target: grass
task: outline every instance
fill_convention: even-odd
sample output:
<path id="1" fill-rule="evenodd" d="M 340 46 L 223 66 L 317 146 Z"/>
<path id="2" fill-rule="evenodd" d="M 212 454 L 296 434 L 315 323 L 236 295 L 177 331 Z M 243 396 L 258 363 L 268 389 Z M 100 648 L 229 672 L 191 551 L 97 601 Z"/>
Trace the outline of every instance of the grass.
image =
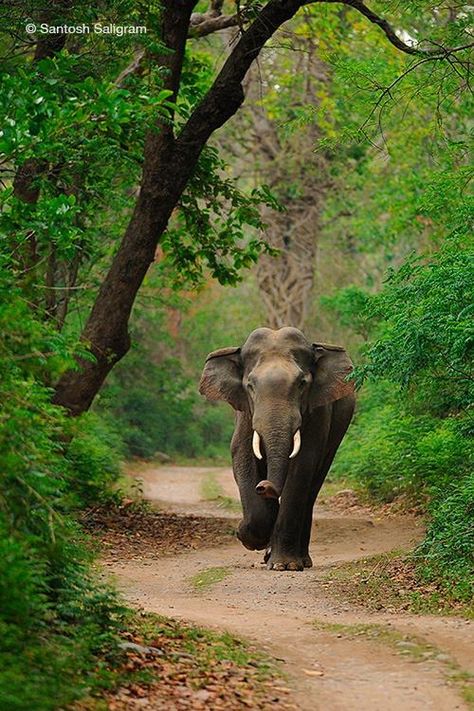
<path id="1" fill-rule="evenodd" d="M 381 624 L 364 623 L 352 624 L 330 623 L 317 620 L 313 623 L 317 630 L 326 631 L 350 639 L 362 638 L 371 641 L 389 646 L 400 655 L 409 657 L 415 662 L 421 662 L 433 660 L 442 665 L 444 675 L 448 681 L 456 684 L 461 695 L 470 709 L 474 709 L 474 675 L 462 669 L 456 661 L 435 646 L 418 636 L 406 634 Z"/>
<path id="2" fill-rule="evenodd" d="M 150 613 L 129 611 L 123 616 L 121 633 L 122 649 L 100 662 L 109 669 L 107 685 L 73 706 L 71 711 L 103 711 L 116 706 L 116 698 L 120 699 L 117 708 L 125 708 L 121 705 L 125 694 L 127 702 L 145 697 L 150 706 L 175 708 L 182 699 L 186 708 L 202 709 L 216 706 L 228 708 L 269 708 L 275 701 L 282 702 L 281 708 L 286 708 L 280 675 L 274 660 L 247 643 L 227 633 L 219 633 L 183 623 Z"/>
<path id="3" fill-rule="evenodd" d="M 348 563 L 344 563 L 333 566 L 324 578 L 323 585 L 351 602 L 371 610 L 406 611 L 416 614 L 460 615 L 469 619 L 474 618 L 474 606 L 470 603 L 464 603 L 453 597 L 434 583 L 421 580 L 416 570 L 416 562 L 405 552 L 395 550 Z"/>
<path id="4" fill-rule="evenodd" d="M 221 581 L 231 574 L 231 570 L 225 567 L 211 567 L 199 572 L 190 579 L 191 584 L 196 591 L 201 591 Z"/>
<path id="5" fill-rule="evenodd" d="M 220 508 L 233 513 L 241 513 L 241 506 L 238 501 L 224 494 L 221 486 L 218 481 L 214 472 L 209 472 L 204 476 L 201 488 L 201 494 L 205 500 L 215 502 Z"/>

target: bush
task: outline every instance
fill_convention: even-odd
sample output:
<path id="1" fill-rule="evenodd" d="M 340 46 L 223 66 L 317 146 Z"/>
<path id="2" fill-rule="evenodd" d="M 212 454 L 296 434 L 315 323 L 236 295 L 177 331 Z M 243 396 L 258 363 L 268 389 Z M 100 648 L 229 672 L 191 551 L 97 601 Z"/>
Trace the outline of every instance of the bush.
<path id="1" fill-rule="evenodd" d="M 71 476 L 69 482 L 71 490 L 76 495 L 79 506 L 94 505 L 108 499 L 112 494 L 112 486 L 120 478 L 120 459 L 124 445 L 118 433 L 112 426 L 105 417 L 101 417 L 96 413 L 88 412 L 70 424 L 69 430 L 73 438 L 66 449 L 65 458 L 69 465 Z"/>
<path id="2" fill-rule="evenodd" d="M 143 346 L 138 346 L 126 363 L 120 364 L 112 375 L 111 382 L 101 400 L 100 412 L 113 416 L 128 456 L 151 458 L 158 450 L 171 455 L 183 455 L 187 457 L 221 456 L 223 451 L 228 449 L 232 433 L 232 413 L 223 407 L 203 407 L 203 400 L 198 394 L 195 380 L 186 376 L 182 364 L 175 358 L 167 357 L 157 364 Z M 148 366 L 143 368 L 145 358 Z"/>
<path id="3" fill-rule="evenodd" d="M 335 473 L 351 477 L 366 487 L 370 494 L 382 501 L 389 501 L 401 494 L 407 494 L 414 500 L 423 501 L 439 488 L 450 485 L 453 479 L 459 480 L 473 469 L 474 461 L 474 446 L 471 438 L 465 436 L 465 421 L 461 418 L 449 418 L 442 420 L 426 415 L 416 415 L 406 410 L 406 403 L 396 387 L 387 382 L 379 382 L 375 384 L 368 384 L 359 398 L 357 414 L 347 437 L 342 444 L 334 465 Z"/>
<path id="4" fill-rule="evenodd" d="M 426 579 L 441 582 L 453 598 L 469 600 L 474 591 L 474 443 L 471 434 L 472 423 L 468 417 L 439 419 L 429 416 L 415 415 L 403 409 L 406 403 L 396 388 L 390 383 L 380 381 L 375 384 L 368 384 L 359 398 L 358 411 L 347 438 L 343 442 L 336 458 L 333 470 L 336 475 L 350 478 L 363 487 L 376 499 L 387 502 L 402 494 L 427 508 L 429 518 L 426 537 L 416 552 L 419 563 L 419 573 Z"/>
<path id="5" fill-rule="evenodd" d="M 81 538 L 78 528 L 68 526 L 68 532 L 56 530 L 57 538 L 47 546 L 41 538 L 25 534 L 21 539 L 12 533 L 0 514 L 0 708 L 15 711 L 30 709 L 37 711 L 49 711 L 65 705 L 80 697 L 92 685 L 99 683 L 96 654 L 113 646 L 115 637 L 115 617 L 119 610 L 114 596 L 107 588 L 101 588 L 91 574 L 89 561 L 81 545 L 71 545 L 70 537 Z"/>
<path id="6" fill-rule="evenodd" d="M 472 472 L 461 480 L 454 482 L 447 488 L 439 488 L 435 494 L 430 506 L 431 519 L 426 537 L 417 552 L 421 560 L 419 567 L 421 574 L 428 580 L 442 580 L 451 596 L 461 600 L 472 601 L 474 594 L 474 474 Z"/>
<path id="7" fill-rule="evenodd" d="M 361 334 L 367 324 L 367 335 L 373 333 L 373 339 L 365 348 L 363 365 L 355 370 L 359 381 L 369 380 L 359 399 L 359 410 L 349 435 L 342 444 L 333 469 L 364 485 L 371 494 L 380 500 L 389 501 L 402 493 L 428 506 L 430 521 L 426 537 L 418 552 L 422 574 L 444 584 L 453 595 L 467 598 L 472 591 L 473 579 L 474 444 L 471 409 L 474 399 L 472 360 L 474 344 L 472 282 L 474 252 L 472 238 L 461 232 L 446 239 L 439 251 L 427 256 L 409 257 L 398 271 L 392 271 L 379 295 L 363 297 L 357 290 L 346 289 L 325 302 L 349 323 L 355 318 L 354 329 Z"/>
<path id="8" fill-rule="evenodd" d="M 2 373 L 0 384 L 0 470 L 2 474 L 0 517 L 0 708 L 10 711 L 47 711 L 64 706 L 80 696 L 97 675 L 97 651 L 113 639 L 117 606 L 114 595 L 93 578 L 90 556 L 81 531 L 75 520 L 76 512 L 104 490 L 116 474 L 116 455 L 108 449 L 107 439 L 96 418 L 87 418 L 76 424 L 66 418 L 60 408 L 50 405 L 51 391 L 39 381 L 50 380 L 57 369 L 68 360 L 67 345 L 54 330 L 38 322 L 28 305 L 2 276 L 0 268 L 0 369 Z M 78 435 L 64 455 L 72 431 Z M 55 351 L 51 358 L 42 354 Z"/>
<path id="9" fill-rule="evenodd" d="M 446 239 L 441 249 L 433 255 L 409 258 L 399 270 L 391 273 L 382 291 L 368 302 L 366 316 L 380 321 L 377 337 L 368 350 L 368 362 L 364 369 L 365 375 L 374 378 L 387 378 L 407 389 L 408 398 L 413 395 L 423 397 L 424 411 L 443 416 L 464 411 L 474 403 L 474 382 L 472 366 L 474 351 L 474 306 L 472 284 L 474 265 L 474 243 L 472 238 Z"/>

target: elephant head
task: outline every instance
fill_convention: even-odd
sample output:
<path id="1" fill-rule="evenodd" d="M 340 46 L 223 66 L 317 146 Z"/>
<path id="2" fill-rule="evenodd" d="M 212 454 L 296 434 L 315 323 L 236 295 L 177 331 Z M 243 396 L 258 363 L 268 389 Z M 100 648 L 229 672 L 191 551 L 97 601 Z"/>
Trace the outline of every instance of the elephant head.
<path id="1" fill-rule="evenodd" d="M 251 333 L 243 346 L 220 349 L 208 355 L 200 383 L 199 392 L 211 400 L 225 400 L 235 409 L 247 413 L 251 419 L 253 435 L 251 444 L 255 458 L 266 465 L 266 477 L 256 485 L 256 492 L 262 497 L 279 498 L 283 489 L 291 460 L 296 459 L 304 442 L 304 421 L 312 411 L 353 393 L 354 383 L 345 379 L 352 369 L 352 363 L 343 348 L 322 344 L 310 344 L 297 328 L 286 327 L 278 330 L 259 328 Z"/>

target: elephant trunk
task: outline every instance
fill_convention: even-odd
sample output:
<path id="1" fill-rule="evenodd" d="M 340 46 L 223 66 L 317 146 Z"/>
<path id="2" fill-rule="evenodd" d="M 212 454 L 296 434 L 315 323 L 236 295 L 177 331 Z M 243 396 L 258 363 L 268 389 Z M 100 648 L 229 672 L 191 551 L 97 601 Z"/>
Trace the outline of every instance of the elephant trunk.
<path id="1" fill-rule="evenodd" d="M 253 422 L 257 426 L 254 430 L 252 443 L 253 451 L 257 459 L 262 460 L 264 456 L 262 452 L 262 440 L 267 470 L 267 478 L 260 481 L 256 487 L 256 493 L 264 498 L 271 498 L 278 499 L 281 495 L 287 476 L 290 460 L 297 456 L 301 446 L 301 437 L 300 428 L 296 428 L 300 423 L 300 417 L 290 418 L 286 416 L 284 426 L 281 421 L 267 428 L 260 422 Z"/>

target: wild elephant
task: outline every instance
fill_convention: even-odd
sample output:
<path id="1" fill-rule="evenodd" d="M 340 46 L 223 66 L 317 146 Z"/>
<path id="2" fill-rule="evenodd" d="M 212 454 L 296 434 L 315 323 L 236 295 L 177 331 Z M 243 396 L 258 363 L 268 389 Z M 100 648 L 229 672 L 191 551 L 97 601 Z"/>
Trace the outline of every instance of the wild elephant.
<path id="1" fill-rule="evenodd" d="M 225 400 L 236 410 L 236 424 L 231 446 L 234 476 L 239 488 L 243 512 L 237 535 L 244 546 L 252 550 L 267 549 L 265 559 L 270 570 L 301 570 L 312 565 L 309 550 L 313 509 L 316 498 L 353 415 L 355 400 L 353 382 L 346 379 L 352 370 L 352 362 L 342 347 L 308 342 L 300 330 L 288 326 L 278 330 L 259 328 L 251 333 L 242 347 L 228 347 L 210 353 L 207 357 L 199 388 L 201 394 L 212 400 Z"/>

